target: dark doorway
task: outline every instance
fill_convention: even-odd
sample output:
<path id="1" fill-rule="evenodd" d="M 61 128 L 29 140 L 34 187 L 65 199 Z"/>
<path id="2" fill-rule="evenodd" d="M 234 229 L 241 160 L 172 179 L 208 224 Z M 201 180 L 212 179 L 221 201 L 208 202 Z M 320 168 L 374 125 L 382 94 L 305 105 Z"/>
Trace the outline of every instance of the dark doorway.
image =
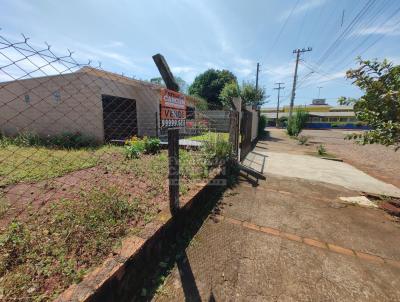
<path id="1" fill-rule="evenodd" d="M 107 95 L 102 95 L 103 116 L 104 126 L 104 133 L 105 141 L 116 140 L 124 140 L 138 134 L 137 127 L 137 117 L 136 102 L 134 99 L 130 99 L 119 97 Z"/>

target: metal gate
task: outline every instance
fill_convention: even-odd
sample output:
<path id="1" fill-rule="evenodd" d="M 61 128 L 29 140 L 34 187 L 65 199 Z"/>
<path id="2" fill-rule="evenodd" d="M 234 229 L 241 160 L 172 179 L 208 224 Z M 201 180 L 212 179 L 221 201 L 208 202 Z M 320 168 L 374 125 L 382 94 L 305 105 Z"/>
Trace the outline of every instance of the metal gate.
<path id="1" fill-rule="evenodd" d="M 244 159 L 251 150 L 252 148 L 252 141 L 251 137 L 252 133 L 252 120 L 253 116 L 252 112 L 249 111 L 245 109 L 242 112 L 241 127 L 240 132 L 241 136 L 240 151 L 240 161 L 243 161 Z"/>
<path id="2" fill-rule="evenodd" d="M 132 99 L 125 98 L 107 95 L 102 95 L 103 114 L 104 130 L 104 137 L 105 141 L 116 140 L 124 140 L 135 135 L 137 135 L 138 131 L 137 126 L 137 118 L 136 101 Z"/>

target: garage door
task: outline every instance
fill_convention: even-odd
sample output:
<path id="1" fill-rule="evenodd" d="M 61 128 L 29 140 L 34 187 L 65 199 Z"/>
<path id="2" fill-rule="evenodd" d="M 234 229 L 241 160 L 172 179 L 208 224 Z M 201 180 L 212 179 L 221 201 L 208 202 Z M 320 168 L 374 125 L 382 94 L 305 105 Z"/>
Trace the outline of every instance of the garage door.
<path id="1" fill-rule="evenodd" d="M 103 114 L 104 128 L 104 135 L 106 141 L 115 140 L 124 140 L 138 134 L 137 125 L 137 117 L 136 102 L 134 99 L 130 99 L 119 97 L 107 95 L 102 95 Z"/>

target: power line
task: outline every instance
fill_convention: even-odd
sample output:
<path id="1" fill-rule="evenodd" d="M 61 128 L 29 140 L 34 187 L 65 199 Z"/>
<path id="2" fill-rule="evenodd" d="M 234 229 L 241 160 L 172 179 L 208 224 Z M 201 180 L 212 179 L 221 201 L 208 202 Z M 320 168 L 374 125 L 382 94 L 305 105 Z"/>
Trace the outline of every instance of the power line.
<path id="1" fill-rule="evenodd" d="M 287 24 L 293 13 L 297 7 L 300 1 L 301 0 L 297 0 L 296 4 L 294 6 L 290 12 L 285 20 L 285 21 L 279 32 L 274 41 L 271 48 L 270 48 L 268 53 L 267 56 L 266 60 L 267 60 L 278 42 Z"/>

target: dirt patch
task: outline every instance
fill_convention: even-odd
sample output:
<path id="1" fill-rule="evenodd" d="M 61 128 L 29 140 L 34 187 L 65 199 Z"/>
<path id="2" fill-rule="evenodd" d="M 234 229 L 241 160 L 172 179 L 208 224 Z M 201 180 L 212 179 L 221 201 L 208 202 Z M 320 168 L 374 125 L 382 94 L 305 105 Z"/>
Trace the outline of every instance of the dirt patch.
<path id="1" fill-rule="evenodd" d="M 0 252 L 0 299 L 9 300 L 22 296 L 39 301 L 46 301 L 53 298 L 72 283 L 79 282 L 86 272 L 103 261 L 122 237 L 129 233 L 140 232 L 168 204 L 168 158 L 165 150 L 155 155 L 143 155 L 138 159 L 127 160 L 122 152 L 104 154 L 98 158 L 96 166 L 68 173 L 62 176 L 33 182 L 22 182 L 3 186 L 0 191 L 3 205 L 8 205 L 0 219 L 0 238 L 2 245 Z M 207 180 L 207 175 L 201 172 L 203 167 L 197 166 L 201 161 L 194 160 L 200 155 L 195 152 L 183 151 L 182 161 L 181 194 L 183 202 L 198 190 L 197 182 Z"/>

